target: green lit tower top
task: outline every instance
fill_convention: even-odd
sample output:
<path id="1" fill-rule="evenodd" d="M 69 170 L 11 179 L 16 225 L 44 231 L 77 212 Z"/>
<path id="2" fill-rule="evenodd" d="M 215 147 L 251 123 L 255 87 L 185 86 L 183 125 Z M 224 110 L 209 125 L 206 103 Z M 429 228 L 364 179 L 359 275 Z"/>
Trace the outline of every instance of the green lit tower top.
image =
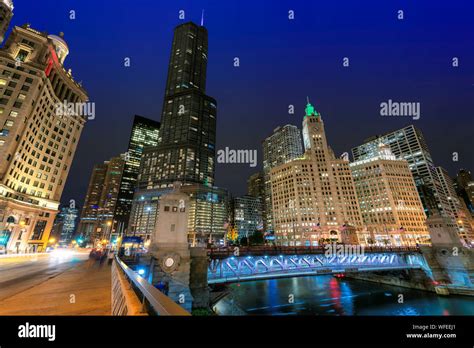
<path id="1" fill-rule="evenodd" d="M 319 117 L 320 115 L 315 109 L 313 105 L 309 102 L 309 98 L 307 96 L 307 104 L 305 110 L 305 116 L 311 117 L 309 116 Z"/>

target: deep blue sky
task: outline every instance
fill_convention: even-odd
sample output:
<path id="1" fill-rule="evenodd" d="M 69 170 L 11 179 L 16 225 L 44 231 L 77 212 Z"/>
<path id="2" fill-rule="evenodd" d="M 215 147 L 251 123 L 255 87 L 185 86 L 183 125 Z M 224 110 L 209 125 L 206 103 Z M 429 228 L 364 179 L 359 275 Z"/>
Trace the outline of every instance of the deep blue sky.
<path id="1" fill-rule="evenodd" d="M 285 1 L 265 0 L 214 1 L 100 0 L 16 0 L 12 24 L 19 25 L 30 23 L 34 29 L 56 34 L 63 31 L 71 51 L 64 65 L 71 68 L 76 79 L 82 81 L 96 107 L 96 119 L 86 125 L 63 196 L 64 202 L 74 198 L 81 205 L 93 165 L 126 150 L 133 115 L 138 114 L 158 120 L 160 116 L 173 30 L 179 23 L 178 10 L 185 10 L 187 20 L 200 21 L 201 10 L 205 8 L 205 24 L 209 32 L 209 55 L 207 93 L 218 100 L 217 148 L 258 149 L 261 166 L 261 142 L 276 126 L 291 123 L 300 127 L 307 94 L 323 117 L 330 144 L 337 154 L 348 151 L 369 136 L 393 130 L 413 123 L 424 132 L 436 165 L 444 166 L 453 174 L 462 167 L 474 170 L 474 158 L 472 154 L 474 113 L 474 1 L 398 0 L 351 1 L 345 0 L 318 1 L 298 0 Z M 246 165 L 229 165 L 217 166 L 216 184 L 229 189 L 236 195 L 245 194 L 247 177 L 256 170 Z M 402 117 L 380 117 L 380 102 L 388 100 L 421 102 L 421 119 L 417 121 Z M 456 69 L 451 66 L 452 57 L 459 57 L 460 66 Z M 342 67 L 342 57 L 350 57 L 350 68 Z M 288 115 L 288 104 L 296 105 L 296 115 Z M 123 66 L 124 57 L 130 57 L 132 65 L 129 69 Z M 240 68 L 233 67 L 233 57 L 240 57 Z M 452 162 L 452 152 L 459 152 L 459 163 Z M 399 9 L 404 11 L 405 19 L 401 21 L 396 18 Z M 69 20 L 69 10 L 76 10 L 76 20 Z M 288 10 L 295 10 L 295 20 L 288 20 Z"/>

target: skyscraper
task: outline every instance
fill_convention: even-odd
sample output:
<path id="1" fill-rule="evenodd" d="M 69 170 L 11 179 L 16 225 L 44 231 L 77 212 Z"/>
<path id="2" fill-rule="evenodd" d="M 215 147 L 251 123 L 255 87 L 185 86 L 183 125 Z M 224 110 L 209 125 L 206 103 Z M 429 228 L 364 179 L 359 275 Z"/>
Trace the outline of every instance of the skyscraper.
<path id="1" fill-rule="evenodd" d="M 62 36 L 48 35 L 33 29 L 28 24 L 21 27 L 14 27 L 4 46 L 0 51 L 1 64 L 0 88 L 2 96 L 0 100 L 0 229 L 1 239 L 8 249 L 14 251 L 43 251 L 46 247 L 64 187 L 86 118 L 82 113 L 62 112 L 58 106 L 66 102 L 74 106 L 81 105 L 87 101 L 86 91 L 73 78 L 71 71 L 64 68 L 64 62 L 69 52 L 68 47 Z"/>
<path id="2" fill-rule="evenodd" d="M 120 189 L 121 178 L 125 162 L 124 155 L 114 157 L 100 164 L 95 165 L 90 180 L 82 211 L 78 230 L 78 234 L 86 240 L 93 242 L 100 239 L 105 239 L 110 240 L 114 233 L 113 218 L 116 207 L 118 194 Z"/>
<path id="3" fill-rule="evenodd" d="M 247 181 L 247 194 L 250 196 L 257 197 L 261 199 L 263 205 L 263 201 L 265 196 L 265 181 L 263 172 L 258 172 L 252 175 L 251 175 Z"/>
<path id="4" fill-rule="evenodd" d="M 356 232 L 362 227 L 362 220 L 348 159 L 336 158 L 333 151 L 328 145 L 321 116 L 309 102 L 305 108 L 306 114 L 303 120 L 303 137 L 305 149 L 304 157 L 300 158 L 275 166 L 270 172 L 274 225 L 277 244 L 292 245 L 317 245 L 322 242 L 337 241 L 349 244 L 358 243 Z"/>
<path id="5" fill-rule="evenodd" d="M 364 141 L 364 143 L 352 149 L 352 153 L 355 161 L 370 157 L 376 154 L 378 147 L 381 142 L 388 145 L 394 155 L 398 158 L 407 160 L 411 170 L 427 217 L 434 211 L 440 211 L 441 214 L 449 215 L 450 211 L 449 204 L 441 188 L 433 161 L 424 137 L 421 131 L 412 125 L 410 125 L 401 129 L 381 135 L 374 136 Z"/>
<path id="6" fill-rule="evenodd" d="M 62 207 L 54 222 L 53 231 L 51 234 L 59 243 L 67 245 L 72 241 L 76 227 L 76 224 L 78 216 L 78 209 L 74 207 L 69 207 L 65 206 L 67 207 Z"/>
<path id="7" fill-rule="evenodd" d="M 189 227 L 191 240 L 196 235 L 202 236 L 202 240 L 207 240 L 210 235 L 219 239 L 225 234 L 224 226 L 216 228 L 222 232 L 222 236 L 212 231 L 217 227 L 202 223 L 208 220 L 217 226 L 221 223 L 213 220 L 217 211 L 210 211 L 207 197 L 212 197 L 213 202 L 227 202 L 225 190 L 214 187 L 216 126 L 217 106 L 216 101 L 205 94 L 208 46 L 208 36 L 206 28 L 189 22 L 175 27 L 165 92 L 158 145 L 144 149 L 138 177 L 138 189 L 134 196 L 129 226 L 129 234 L 144 236 L 146 240 L 154 230 L 156 221 L 159 217 L 159 197 L 170 190 L 175 180 L 183 183 L 182 191 L 190 195 L 195 211 L 191 209 Z"/>
<path id="8" fill-rule="evenodd" d="M 470 171 L 464 169 L 460 169 L 456 177 L 456 186 L 458 195 L 463 199 L 471 214 L 474 219 L 474 181 L 470 172 Z"/>
<path id="9" fill-rule="evenodd" d="M 460 197 L 457 196 L 454 186 L 454 183 L 449 174 L 445 169 L 441 167 L 436 168 L 443 192 L 449 203 L 450 207 L 450 218 L 455 224 L 460 238 L 468 245 L 474 242 L 474 235 L 472 225 L 471 216 L 466 206 Z"/>
<path id="10" fill-rule="evenodd" d="M 272 135 L 266 138 L 263 142 L 263 166 L 265 186 L 265 197 L 263 202 L 264 208 L 264 229 L 268 232 L 273 232 L 274 228 L 273 224 L 272 203 L 272 195 L 270 177 L 270 173 L 271 169 L 279 165 L 286 163 L 302 156 L 303 152 L 301 136 L 300 130 L 296 126 L 288 124 L 282 127 L 278 127 L 274 130 Z"/>
<path id="11" fill-rule="evenodd" d="M 239 239 L 246 237 L 252 236 L 257 229 L 261 228 L 262 222 L 262 206 L 261 199 L 257 197 L 249 196 L 243 196 L 241 197 L 234 197 L 232 204 L 232 213 L 233 219 L 232 223 L 238 234 Z"/>
<path id="12" fill-rule="evenodd" d="M 146 147 L 150 147 L 157 146 L 158 142 L 160 123 L 158 122 L 141 116 L 135 115 L 133 122 L 128 148 L 125 158 L 125 163 L 120 185 L 120 189 L 117 199 L 117 203 L 114 215 L 114 227 L 121 233 L 125 233 L 127 229 L 131 211 L 134 193 L 137 186 L 137 181 L 141 159 L 143 152 Z"/>
<path id="13" fill-rule="evenodd" d="M 11 20 L 13 15 L 13 10 L 14 8 L 12 0 L 0 0 L 0 44 L 4 41 L 5 35 L 8 29 Z"/>
<path id="14" fill-rule="evenodd" d="M 204 27 L 188 22 L 175 28 L 162 113 L 160 133 L 158 147 L 147 149 L 147 157 L 141 169 L 139 183 L 140 189 L 146 189 L 170 187 L 176 180 L 187 184 L 195 183 L 209 185 L 214 183 L 217 102 L 205 94 L 208 46 L 207 31 Z"/>
<path id="15" fill-rule="evenodd" d="M 426 216 L 407 161 L 395 157 L 388 146 L 381 142 L 377 152 L 372 156 L 349 164 L 354 180 L 364 226 L 364 231 L 360 232 L 361 242 L 368 244 L 403 246 L 421 244 L 429 244 L 429 235 L 426 223 Z"/>

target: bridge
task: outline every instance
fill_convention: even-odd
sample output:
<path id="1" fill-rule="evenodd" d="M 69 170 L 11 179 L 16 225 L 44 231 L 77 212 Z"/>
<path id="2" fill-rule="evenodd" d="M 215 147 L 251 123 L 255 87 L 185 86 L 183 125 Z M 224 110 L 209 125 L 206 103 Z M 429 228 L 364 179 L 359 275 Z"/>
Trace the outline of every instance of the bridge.
<path id="1" fill-rule="evenodd" d="M 313 248 L 310 253 L 302 254 L 304 249 L 300 248 L 295 252 L 294 248 L 280 249 L 281 255 L 261 255 L 260 251 L 255 255 L 251 255 L 251 250 L 245 251 L 245 255 L 222 257 L 224 252 L 217 252 L 211 250 L 208 271 L 208 284 L 230 283 L 250 280 L 312 275 L 334 274 L 352 272 L 362 272 L 392 270 L 421 269 L 430 274 L 430 270 L 423 255 L 415 248 L 380 249 L 381 251 L 373 249 L 358 255 L 326 255 L 322 248 Z"/>
<path id="2" fill-rule="evenodd" d="M 234 256 L 262 256 L 295 255 L 320 254 L 325 254 L 327 250 L 325 246 L 276 246 L 237 246 L 219 247 L 207 248 L 207 254 L 210 259 L 222 259 Z M 386 252 L 393 253 L 404 253 L 408 252 L 419 253 L 421 252 L 419 247 L 412 246 L 392 247 L 371 246 L 363 248 L 365 254 Z M 357 249 L 359 246 L 351 246 Z M 340 246 L 345 247 L 341 243 Z"/>

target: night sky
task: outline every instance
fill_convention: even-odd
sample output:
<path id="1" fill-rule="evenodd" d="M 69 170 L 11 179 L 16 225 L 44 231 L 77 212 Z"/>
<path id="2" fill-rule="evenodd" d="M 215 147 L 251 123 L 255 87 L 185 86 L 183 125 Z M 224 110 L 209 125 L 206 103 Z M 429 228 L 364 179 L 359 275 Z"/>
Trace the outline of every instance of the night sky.
<path id="1" fill-rule="evenodd" d="M 174 26 L 184 22 L 178 18 L 179 10 L 185 10 L 186 19 L 200 23 L 201 9 L 205 9 L 205 24 L 209 33 L 209 57 L 207 83 L 207 94 L 218 100 L 217 148 L 259 149 L 259 168 L 251 168 L 247 165 L 219 164 L 216 171 L 216 185 L 227 188 L 235 195 L 245 194 L 247 177 L 262 166 L 261 142 L 275 127 L 289 123 L 301 126 L 307 96 L 322 115 L 330 144 L 338 155 L 360 144 L 367 137 L 400 128 L 412 123 L 423 131 L 436 164 L 445 167 L 453 175 L 461 168 L 474 169 L 472 150 L 474 131 L 474 1 L 399 0 L 355 1 L 309 1 L 241 0 L 237 1 L 77 0 L 16 0 L 12 25 L 30 23 L 32 28 L 54 34 L 63 31 L 71 52 L 65 63 L 66 68 L 72 68 L 76 81 L 82 81 L 96 107 L 96 119 L 86 123 L 62 199 L 63 203 L 73 199 L 82 204 L 93 165 L 126 151 L 133 114 L 139 114 L 156 120 L 160 119 L 168 63 Z M 380 103 L 389 100 L 421 103 L 421 118 L 415 121 L 407 117 L 380 117 Z M 131 57 L 131 68 L 124 67 L 124 57 Z M 459 67 L 452 67 L 452 57 L 459 57 Z M 452 162 L 452 152 L 459 152 L 459 162 Z M 69 19 L 69 10 L 76 10 L 76 20 Z M 397 19 L 397 10 L 404 10 L 404 20 Z M 295 105 L 295 115 L 288 114 L 289 104 Z M 288 10 L 294 10 L 295 20 L 288 20 Z M 350 66 L 343 67 L 343 57 L 348 57 Z M 233 66 L 235 56 L 240 59 L 240 67 Z"/>

